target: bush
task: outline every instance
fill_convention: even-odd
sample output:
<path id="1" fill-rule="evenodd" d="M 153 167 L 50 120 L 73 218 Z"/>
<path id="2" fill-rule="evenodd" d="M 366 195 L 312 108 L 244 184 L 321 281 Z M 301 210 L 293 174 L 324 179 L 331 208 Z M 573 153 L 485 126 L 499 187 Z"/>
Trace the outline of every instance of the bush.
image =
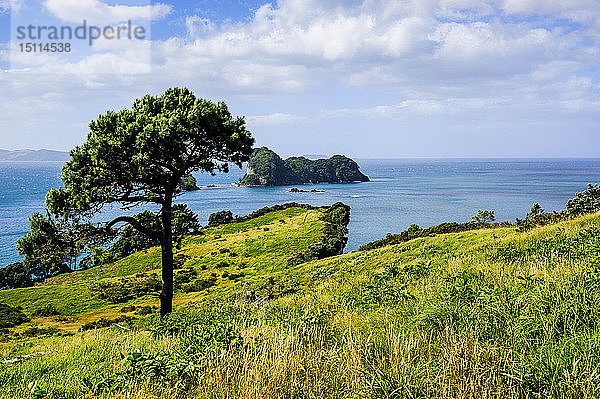
<path id="1" fill-rule="evenodd" d="M 217 279 L 214 277 L 204 279 L 198 279 L 194 281 L 189 283 L 183 284 L 181 288 L 183 292 L 197 292 L 202 291 L 211 287 L 215 285 Z"/>
<path id="2" fill-rule="evenodd" d="M 48 304 L 39 308 L 35 309 L 31 315 L 33 317 L 48 317 L 58 315 L 59 313 L 53 304 Z"/>
<path id="3" fill-rule="evenodd" d="M 511 226 L 511 223 L 507 222 L 497 223 L 479 223 L 474 221 L 470 221 L 465 223 L 449 222 L 443 223 L 423 229 L 418 229 L 412 226 L 408 229 L 397 234 L 392 234 L 388 233 L 385 238 L 365 244 L 359 247 L 359 251 L 364 251 L 384 247 L 384 246 L 398 244 L 406 242 L 416 238 L 431 236 L 438 234 L 456 233 L 487 228 L 495 228 L 507 226 Z"/>
<path id="4" fill-rule="evenodd" d="M 0 269 L 0 289 L 9 289 L 27 287 L 32 286 L 33 282 L 31 274 L 27 269 L 20 261 L 16 263 L 10 264 Z"/>
<path id="5" fill-rule="evenodd" d="M 30 319 L 25 315 L 20 307 L 13 307 L 6 304 L 0 303 L 0 328 L 9 328 L 24 323 Z"/>
<path id="6" fill-rule="evenodd" d="M 576 197 L 568 201 L 566 205 L 567 212 L 572 215 L 580 215 L 588 213 L 594 212 L 600 209 L 600 185 L 588 184 L 588 187 L 586 191 L 576 193 Z"/>
<path id="7" fill-rule="evenodd" d="M 136 276 L 128 278 L 122 278 L 117 281 L 103 281 L 92 286 L 92 290 L 98 292 L 99 299 L 105 299 L 109 302 L 114 304 L 126 302 L 134 298 L 160 291 L 162 284 L 157 274 L 146 275 L 144 274 L 137 274 Z"/>
<path id="8" fill-rule="evenodd" d="M 478 213 L 474 216 L 472 218 L 474 222 L 478 223 L 482 223 L 484 224 L 493 222 L 495 219 L 494 211 L 484 210 L 478 210 Z"/>
<path id="9" fill-rule="evenodd" d="M 223 210 L 218 212 L 212 213 L 209 217 L 208 221 L 209 221 L 208 225 L 209 227 L 213 227 L 225 224 L 231 223 L 233 220 L 233 215 L 231 211 L 227 210 L 227 211 Z"/>
<path id="10" fill-rule="evenodd" d="M 174 278 L 174 288 L 177 289 L 181 289 L 184 284 L 188 283 L 197 277 L 197 271 L 194 269 L 185 269 L 175 273 Z"/>

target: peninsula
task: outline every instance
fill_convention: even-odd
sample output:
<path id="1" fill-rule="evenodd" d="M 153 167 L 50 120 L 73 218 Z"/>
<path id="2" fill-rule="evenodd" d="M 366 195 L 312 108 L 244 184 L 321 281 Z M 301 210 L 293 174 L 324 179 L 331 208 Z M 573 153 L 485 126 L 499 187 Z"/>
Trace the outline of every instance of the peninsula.
<path id="1" fill-rule="evenodd" d="M 279 186 L 300 184 L 366 182 L 370 180 L 367 176 L 360 172 L 358 164 L 353 160 L 343 155 L 335 155 L 328 159 L 311 160 L 304 157 L 291 157 L 284 160 L 273 151 L 265 147 L 261 147 L 254 150 L 247 164 L 247 173 L 240 180 L 239 184 L 246 186 Z"/>

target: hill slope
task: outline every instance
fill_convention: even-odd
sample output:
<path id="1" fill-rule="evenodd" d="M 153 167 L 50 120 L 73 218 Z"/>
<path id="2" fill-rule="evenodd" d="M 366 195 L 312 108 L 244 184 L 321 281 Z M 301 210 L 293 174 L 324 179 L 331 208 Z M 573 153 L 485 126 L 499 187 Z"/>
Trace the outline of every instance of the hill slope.
<path id="1" fill-rule="evenodd" d="M 60 151 L 48 150 L 43 149 L 39 150 L 15 150 L 11 151 L 7 150 L 0 150 L 0 161 L 21 162 L 61 162 L 66 162 L 69 158 L 69 153 Z"/>
<path id="2" fill-rule="evenodd" d="M 38 381 L 37 389 L 71 398 L 91 390 L 96 398 L 114 398 L 117 393 L 130 397 L 200 398 L 225 397 L 254 398 L 311 397 L 343 398 L 350 397 L 392 398 L 413 397 L 593 397 L 599 396 L 600 344 L 600 214 L 594 214 L 521 233 L 510 227 L 431 236 L 372 250 L 345 254 L 289 267 L 274 261 L 288 252 L 286 245 L 274 248 L 274 255 L 257 262 L 256 273 L 266 277 L 265 288 L 276 281 L 295 287 L 274 292 L 257 288 L 253 297 L 226 296 L 234 291 L 225 285 L 218 290 L 201 293 L 182 310 L 162 322 L 150 316 L 129 325 L 130 332 L 117 327 L 79 333 L 71 337 L 37 339 L 30 344 L 9 343 L 2 347 L 4 358 L 30 353 L 39 354 L 11 365 L 0 366 L 0 391 L 7 397 L 24 397 L 26 383 Z M 242 253 L 247 236 L 232 230 L 233 236 L 221 233 L 225 244 Z M 297 220 L 284 236 L 301 227 L 294 239 L 300 241 L 304 224 Z M 208 248 L 189 253 L 193 256 L 207 256 Z M 293 216 L 311 219 L 311 213 Z M 254 228 L 249 236 L 262 233 Z M 280 273 L 273 279 L 271 269 Z"/>

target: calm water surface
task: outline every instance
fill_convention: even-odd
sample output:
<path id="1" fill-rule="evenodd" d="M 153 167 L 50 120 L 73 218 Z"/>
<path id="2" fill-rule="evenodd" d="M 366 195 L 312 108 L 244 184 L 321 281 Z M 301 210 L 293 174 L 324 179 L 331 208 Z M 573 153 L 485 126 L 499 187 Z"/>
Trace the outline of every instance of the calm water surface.
<path id="1" fill-rule="evenodd" d="M 497 220 L 513 220 L 517 217 L 522 218 L 535 201 L 547 210 L 563 210 L 566 202 L 575 192 L 584 190 L 587 184 L 600 182 L 600 159 L 520 160 L 358 160 L 362 171 L 373 180 L 365 183 L 305 185 L 303 189 L 318 188 L 326 193 L 288 193 L 289 187 L 236 187 L 232 185 L 244 174 L 235 168 L 228 174 L 213 176 L 206 174 L 197 174 L 199 185 L 214 185 L 218 187 L 183 194 L 178 201 L 187 203 L 199 216 L 201 221 L 205 223 L 210 213 L 228 208 L 235 214 L 244 215 L 264 206 L 293 201 L 318 205 L 326 205 L 341 201 L 352 206 L 349 240 L 346 250 L 356 250 L 359 245 L 382 237 L 389 232 L 399 232 L 414 222 L 424 227 L 447 221 L 466 221 L 480 209 L 495 210 Z M 28 217 L 34 212 L 43 210 L 44 196 L 49 188 L 61 186 L 59 163 L 0 163 L 0 266 L 22 259 L 15 250 L 16 241 L 28 231 Z M 106 219 L 116 214 L 118 210 L 106 211 Z"/>

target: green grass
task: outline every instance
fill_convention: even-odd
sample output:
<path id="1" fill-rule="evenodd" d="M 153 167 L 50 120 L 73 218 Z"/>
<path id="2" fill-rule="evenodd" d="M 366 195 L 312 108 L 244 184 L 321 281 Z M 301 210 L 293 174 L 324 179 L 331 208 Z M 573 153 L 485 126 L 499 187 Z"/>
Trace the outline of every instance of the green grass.
<path id="1" fill-rule="evenodd" d="M 152 315 L 136 320 L 127 331 L 116 326 L 67 336 L 13 340 L 0 346 L 4 359 L 30 353 L 43 353 L 0 368 L 0 398 L 29 397 L 28 384 L 36 383 L 41 397 L 81 398 L 90 391 L 89 398 L 226 398 L 466 398 L 593 398 L 600 394 L 600 213 L 522 232 L 510 227 L 433 236 L 368 251 L 356 252 L 287 267 L 287 259 L 315 239 L 321 229 L 317 211 L 287 209 L 285 215 L 266 214 L 263 219 L 212 229 L 206 235 L 188 238 L 182 250 L 189 258 L 184 267 L 193 267 L 206 277 L 223 259 L 231 262 L 229 273 L 240 269 L 246 274 L 237 281 L 219 277 L 219 284 L 199 293 L 177 295 L 178 312 L 162 322 Z M 82 272 L 76 284 L 49 284 L 31 289 L 0 292 L 0 301 L 21 304 L 27 312 L 34 307 L 21 298 L 27 293 L 44 303 L 43 290 L 63 288 L 65 300 L 95 278 L 118 278 L 117 268 Z M 154 270 L 155 253 L 151 250 L 123 262 L 131 273 Z M 117 313 L 117 308 L 89 298 L 99 307 L 76 314 L 80 322 L 92 315 Z M 257 297 L 247 301 L 241 294 L 252 289 Z M 140 298 L 132 302 L 147 302 L 153 299 Z"/>
<path id="2" fill-rule="evenodd" d="M 259 286 L 271 277 L 276 279 L 286 268 L 288 259 L 318 240 L 324 224 L 320 219 L 323 211 L 289 208 L 246 221 L 203 230 L 205 234 L 186 238 L 176 256 L 183 255 L 188 258 L 183 267 L 196 269 L 199 278 L 209 278 L 212 273 L 217 274 L 217 284 L 204 292 L 196 293 L 176 292 L 174 300 L 176 304 L 213 298 L 226 298 L 245 288 L 250 289 Z M 20 328 L 27 328 L 29 324 L 55 327 L 68 330 L 75 330 L 82 324 L 99 319 L 120 316 L 119 310 L 126 305 L 157 305 L 158 299 L 152 296 L 144 296 L 123 304 L 112 304 L 98 297 L 94 288 L 97 283 L 104 281 L 117 281 L 121 278 L 140 273 L 160 273 L 160 250 L 156 247 L 132 255 L 113 264 L 78 271 L 48 279 L 44 283 L 28 288 L 0 291 L 0 302 L 22 307 L 27 314 L 50 303 L 66 318 L 38 318 Z M 232 280 L 221 277 L 225 272 L 232 274 L 244 274 L 243 278 Z M 222 262 L 226 262 L 228 266 L 217 266 Z"/>

